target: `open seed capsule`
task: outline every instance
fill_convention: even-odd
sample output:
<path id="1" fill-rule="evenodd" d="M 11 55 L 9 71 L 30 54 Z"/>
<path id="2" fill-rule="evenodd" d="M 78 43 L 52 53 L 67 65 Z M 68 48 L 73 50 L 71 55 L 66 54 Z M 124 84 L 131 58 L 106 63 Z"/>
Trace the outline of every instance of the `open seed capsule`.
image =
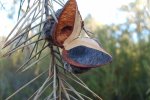
<path id="1" fill-rule="evenodd" d="M 73 41 L 64 47 L 62 54 L 64 60 L 70 64 L 74 66 L 76 66 L 80 68 L 92 68 L 107 64 L 108 63 L 112 61 L 112 59 L 111 55 L 106 52 L 95 40 L 88 38 L 80 38 L 73 40 Z"/>

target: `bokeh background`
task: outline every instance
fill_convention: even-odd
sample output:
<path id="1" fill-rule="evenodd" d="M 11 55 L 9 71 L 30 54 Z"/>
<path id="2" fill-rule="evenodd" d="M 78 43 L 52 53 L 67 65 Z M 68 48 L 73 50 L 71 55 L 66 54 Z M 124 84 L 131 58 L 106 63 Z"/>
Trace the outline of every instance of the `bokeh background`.
<path id="1" fill-rule="evenodd" d="M 85 22 L 85 27 L 89 30 L 93 32 L 98 39 L 102 45 L 113 57 L 113 61 L 111 64 L 98 68 L 89 71 L 81 75 L 78 75 L 89 87 L 92 90 L 105 100 L 150 100 L 150 29 L 150 6 L 148 0 L 105 0 L 89 0 L 91 1 L 83 0 L 77 0 L 81 14 Z M 30 70 L 23 73 L 16 73 L 17 68 L 23 63 L 24 57 L 23 53 L 16 53 L 15 55 L 10 57 L 0 58 L 0 100 L 2 100 L 7 97 L 20 87 L 44 70 L 46 66 L 48 66 L 49 61 L 50 60 L 46 59 L 34 67 Z M 0 35 L 0 46 L 2 45 L 3 41 L 9 32 L 17 21 L 18 8 L 19 4 L 19 0 L 0 0 Z M 40 87 L 46 76 L 42 76 L 42 77 L 16 95 L 12 100 L 25 100 L 39 87 Z M 76 86 L 75 86 L 78 90 L 89 96 L 92 95 Z"/>

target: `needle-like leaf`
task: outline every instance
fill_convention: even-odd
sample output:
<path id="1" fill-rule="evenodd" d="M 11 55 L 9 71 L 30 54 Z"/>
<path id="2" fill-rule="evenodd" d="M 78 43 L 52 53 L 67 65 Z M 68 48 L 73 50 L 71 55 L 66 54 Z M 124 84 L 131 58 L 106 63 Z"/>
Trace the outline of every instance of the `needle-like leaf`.
<path id="1" fill-rule="evenodd" d="M 46 55 L 43 57 L 42 57 L 39 59 L 35 61 L 28 66 L 24 68 L 21 72 L 23 72 L 27 70 L 42 60 L 46 57 L 48 56 L 48 54 Z"/>
<path id="2" fill-rule="evenodd" d="M 52 86 L 53 81 L 47 85 L 41 92 L 41 95 L 51 84 Z M 28 99 L 29 100 L 31 100 L 35 94 L 39 91 L 40 88 L 34 92 Z M 51 76 L 51 78 L 52 78 L 52 77 Z"/>
<path id="3" fill-rule="evenodd" d="M 40 96 L 43 89 L 47 83 L 49 80 L 50 82 L 50 79 L 52 78 L 48 77 L 43 84 L 39 89 L 33 100 L 37 100 Z"/>
<path id="4" fill-rule="evenodd" d="M 76 90 L 66 81 L 63 79 L 62 79 L 64 82 L 68 87 L 69 88 L 82 100 L 84 100 L 84 98 L 80 96 Z"/>
<path id="5" fill-rule="evenodd" d="M 16 91 L 11 95 L 4 100 L 9 100 L 11 98 L 23 89 L 32 83 L 40 77 L 48 71 L 45 71 L 43 72 L 33 79 L 24 85 Z"/>
<path id="6" fill-rule="evenodd" d="M 44 40 L 42 39 L 39 40 L 35 41 L 25 45 L 21 46 L 17 48 L 15 48 L 9 51 L 2 56 L 4 57 L 13 53 L 18 50 L 28 46 L 38 41 Z"/>
<path id="7" fill-rule="evenodd" d="M 65 77 L 67 77 L 75 82 L 87 90 L 93 94 L 93 95 L 101 100 L 103 99 L 101 98 L 95 93 L 91 90 L 84 84 L 82 83 L 84 82 L 81 83 L 78 81 L 68 76 Z"/>
<path id="8" fill-rule="evenodd" d="M 77 93 L 89 100 L 94 100 L 89 97 L 79 92 Z M 66 90 L 74 92 L 72 90 L 67 88 Z"/>
<path id="9" fill-rule="evenodd" d="M 37 56 L 37 54 L 38 54 L 44 50 L 47 46 L 46 46 L 43 48 L 32 57 L 29 59 L 20 67 L 19 68 L 17 71 L 18 71 L 22 68 L 26 66 L 29 62 Z"/>
<path id="10" fill-rule="evenodd" d="M 27 15 L 31 10 L 33 11 L 34 10 L 33 8 L 36 7 L 37 5 L 36 5 L 38 3 L 38 1 L 35 4 L 31 6 L 30 10 L 23 15 L 22 18 L 17 23 L 9 34 L 6 38 L 5 41 L 7 41 L 11 35 L 13 34 L 13 32 L 16 30 L 19 24 L 22 22 L 22 21 Z M 33 9 L 33 10 L 32 10 Z"/>
<path id="11" fill-rule="evenodd" d="M 64 84 L 62 83 L 61 79 L 59 79 L 60 83 L 61 86 L 67 99 L 68 100 L 70 100 L 69 95 L 65 88 Z"/>

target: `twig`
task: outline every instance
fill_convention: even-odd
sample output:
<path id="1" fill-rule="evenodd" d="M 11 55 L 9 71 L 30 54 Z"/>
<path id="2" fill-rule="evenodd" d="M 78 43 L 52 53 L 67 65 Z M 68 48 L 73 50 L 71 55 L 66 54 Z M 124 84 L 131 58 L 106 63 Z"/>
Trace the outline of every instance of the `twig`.
<path id="1" fill-rule="evenodd" d="M 46 20 L 49 16 L 49 12 L 48 7 L 48 0 L 45 0 L 45 5 L 44 3 L 45 10 Z"/>

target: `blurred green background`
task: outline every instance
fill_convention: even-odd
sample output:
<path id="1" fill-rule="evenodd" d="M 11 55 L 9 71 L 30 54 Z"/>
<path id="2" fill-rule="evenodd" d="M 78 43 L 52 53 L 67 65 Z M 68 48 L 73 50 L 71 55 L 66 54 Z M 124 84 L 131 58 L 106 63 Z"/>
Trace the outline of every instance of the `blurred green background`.
<path id="1" fill-rule="evenodd" d="M 113 61 L 111 64 L 98 68 L 91 70 L 86 73 L 79 75 L 81 78 L 89 87 L 92 90 L 100 96 L 105 100 L 150 100 L 150 29 L 150 19 L 149 15 L 145 10 L 145 9 L 140 7 L 139 2 L 140 0 L 131 3 L 127 5 L 125 5 L 120 8 L 120 12 L 126 12 L 127 15 L 126 22 L 121 24 L 113 24 L 109 25 L 97 24 L 90 14 L 85 18 L 85 26 L 94 33 L 96 38 L 97 37 L 102 45 L 113 57 Z M 8 57 L 0 59 L 0 100 L 2 100 L 7 97 L 11 94 L 17 89 L 37 75 L 48 65 L 49 60 L 45 59 L 44 61 L 33 68 L 29 71 L 22 73 L 16 73 L 16 69 L 23 63 L 24 55 L 20 53 L 16 53 L 15 56 Z M 40 87 L 46 76 L 45 75 L 26 88 L 14 97 L 14 100 L 25 100 L 39 87 Z M 77 87 L 82 92 L 88 96 L 92 95 L 87 92 Z M 5 37 L 1 37 L 2 40 Z"/>

